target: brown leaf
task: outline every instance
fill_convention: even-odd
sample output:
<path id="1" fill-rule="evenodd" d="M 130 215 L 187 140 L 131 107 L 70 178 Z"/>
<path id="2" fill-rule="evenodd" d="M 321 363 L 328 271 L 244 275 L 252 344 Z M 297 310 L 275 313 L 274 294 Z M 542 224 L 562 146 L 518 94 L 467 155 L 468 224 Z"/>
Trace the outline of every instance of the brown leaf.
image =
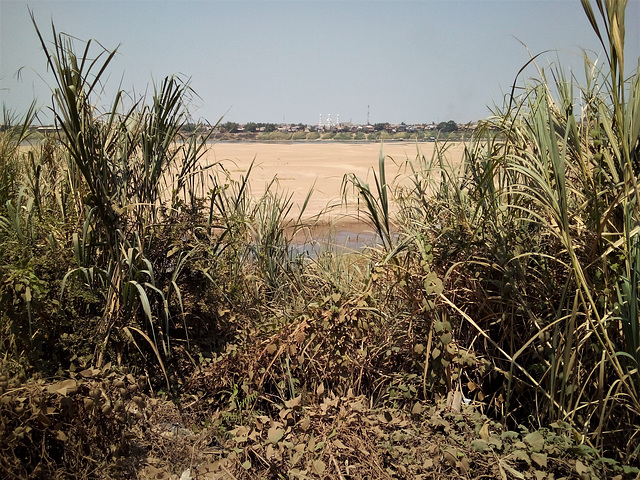
<path id="1" fill-rule="evenodd" d="M 542 468 L 546 468 L 547 466 L 547 454 L 545 453 L 541 453 L 533 452 L 532 451 L 531 456 L 532 461 Z"/>
<path id="2" fill-rule="evenodd" d="M 456 390 L 454 393 L 451 407 L 453 411 L 459 413 L 461 410 L 462 396 L 462 392 L 461 394 L 460 390 Z"/>
<path id="3" fill-rule="evenodd" d="M 485 422 L 481 428 L 479 432 L 479 435 L 482 440 L 488 440 L 490 435 L 489 430 L 489 422 Z"/>
<path id="4" fill-rule="evenodd" d="M 320 460 L 315 460 L 312 465 L 314 470 L 318 475 L 322 475 L 326 467 L 324 462 Z"/>
<path id="5" fill-rule="evenodd" d="M 456 467 L 457 465 L 457 460 L 455 455 L 449 451 L 444 451 L 443 453 L 444 457 L 448 464 L 452 467 Z"/>
<path id="6" fill-rule="evenodd" d="M 539 452 L 543 449 L 544 445 L 544 439 L 539 432 L 535 431 L 528 434 L 524 438 L 524 442 L 531 447 L 532 451 Z"/>
<path id="7" fill-rule="evenodd" d="M 334 444 L 337 448 L 345 450 L 346 449 L 350 449 L 339 439 L 335 439 L 333 442 L 333 446 Z"/>
<path id="8" fill-rule="evenodd" d="M 82 370 L 80 373 L 79 371 L 80 375 L 86 378 L 90 378 L 96 375 L 100 372 L 100 371 L 101 370 L 88 368 L 89 369 Z"/>
<path id="9" fill-rule="evenodd" d="M 288 401 L 283 402 L 286 408 L 293 409 L 301 404 L 301 395 L 298 395 L 298 396 Z"/>
<path id="10" fill-rule="evenodd" d="M 268 440 L 273 444 L 277 444 L 278 441 L 281 440 L 284 435 L 284 431 L 283 429 L 276 426 L 272 426 L 268 431 L 267 436 L 268 434 Z"/>
<path id="11" fill-rule="evenodd" d="M 463 456 L 459 462 L 458 461 L 459 465 L 458 466 L 460 471 L 464 474 L 468 473 L 470 469 L 470 465 L 468 460 L 466 456 L 464 458 Z"/>
<path id="12" fill-rule="evenodd" d="M 523 474 L 517 470 L 512 467 L 502 459 L 499 459 L 499 466 L 501 470 L 505 470 L 515 478 L 519 480 L 524 480 L 525 478 L 524 474 Z M 503 478 L 507 478 L 503 471 Z"/>
<path id="13" fill-rule="evenodd" d="M 529 465 L 531 463 L 531 459 L 526 451 L 519 449 L 515 449 L 512 453 L 513 458 L 519 461 L 525 462 Z"/>
<path id="14" fill-rule="evenodd" d="M 272 444 L 270 444 L 266 447 L 265 456 L 267 460 L 271 460 L 273 458 L 274 454 L 274 449 Z"/>
<path id="15" fill-rule="evenodd" d="M 37 416 L 38 421 L 44 425 L 45 426 L 49 426 L 51 423 L 50 419 L 45 415 L 43 413 L 39 413 Z"/>
<path id="16" fill-rule="evenodd" d="M 299 423 L 301 429 L 306 432 L 309 429 L 311 421 L 309 416 L 306 416 L 301 420 L 300 425 Z"/>
<path id="17" fill-rule="evenodd" d="M 576 460 L 576 470 L 579 475 L 581 475 L 587 473 L 589 470 L 589 468 L 584 465 L 580 460 Z"/>
<path id="18" fill-rule="evenodd" d="M 286 421 L 287 416 L 291 414 L 292 410 L 290 409 L 284 409 L 279 412 L 279 417 L 284 421 Z"/>
<path id="19" fill-rule="evenodd" d="M 47 386 L 47 392 L 54 394 L 56 393 L 65 396 L 69 393 L 74 393 L 77 389 L 77 382 L 72 379 L 69 379 Z"/>

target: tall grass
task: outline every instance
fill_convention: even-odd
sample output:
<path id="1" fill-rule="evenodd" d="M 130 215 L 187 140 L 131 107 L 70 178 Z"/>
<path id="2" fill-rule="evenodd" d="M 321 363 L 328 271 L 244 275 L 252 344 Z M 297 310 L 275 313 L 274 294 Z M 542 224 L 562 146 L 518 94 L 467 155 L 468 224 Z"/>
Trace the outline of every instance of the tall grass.
<path id="1" fill-rule="evenodd" d="M 383 146 L 381 146 L 377 172 L 373 171 L 373 183 L 374 189 L 363 179 L 354 174 L 347 174 L 343 179 L 341 190 L 342 190 L 343 201 L 347 203 L 349 188 L 351 187 L 356 191 L 359 200 L 362 200 L 364 213 L 369 224 L 372 227 L 379 237 L 385 250 L 392 250 L 394 246 L 393 232 L 392 227 L 391 194 L 390 189 L 392 185 L 387 182 L 385 165 L 386 157 L 383 151 Z M 360 209 L 359 201 L 358 208 Z"/>
<path id="2" fill-rule="evenodd" d="M 414 188 L 411 195 L 405 195 L 404 222 L 413 233 L 426 233 L 432 240 L 447 289 L 441 297 L 444 306 L 459 323 L 458 340 L 492 359 L 494 371 L 485 381 L 491 407 L 506 418 L 521 419 L 525 411 L 533 409 L 540 424 L 560 420 L 571 423 L 581 439 L 595 446 L 611 448 L 619 440 L 626 440 L 620 455 L 637 459 L 640 452 L 640 431 L 637 427 L 640 405 L 638 287 L 638 235 L 640 231 L 637 178 L 640 166 L 640 70 L 625 75 L 624 42 L 624 13 L 626 2 L 597 2 L 597 17 L 589 1 L 583 1 L 584 10 L 605 51 L 606 63 L 602 68 L 585 55 L 586 85 L 581 85 L 558 65 L 547 69 L 538 68 L 538 77 L 515 88 L 506 105 L 476 131 L 475 141 L 466 147 L 463 176 L 456 175 L 450 167 L 420 157 L 411 164 Z M 503 378 L 502 386 L 496 389 L 496 379 Z"/>
<path id="3" fill-rule="evenodd" d="M 0 212 L 4 212 L 8 201 L 14 200 L 17 193 L 16 189 L 19 182 L 21 161 L 20 160 L 20 145 L 28 139 L 31 133 L 30 128 L 34 119 L 36 114 L 35 103 L 32 103 L 27 112 L 23 118 L 19 118 L 12 112 L 3 108 L 3 118 L 0 127 Z"/>
<path id="4" fill-rule="evenodd" d="M 179 131 L 188 118 L 187 106 L 191 93 L 189 85 L 175 77 L 167 77 L 155 88 L 151 104 L 146 106 L 143 99 L 134 99 L 129 107 L 124 106 L 127 93 L 117 90 L 109 107 L 102 111 L 95 106 L 104 88 L 102 78 L 117 52 L 94 47 L 90 40 L 78 54 L 73 38 L 53 30 L 53 47 L 48 45 L 33 19 L 34 24 L 54 78 L 52 113 L 61 131 L 59 140 L 68 155 L 68 170 L 74 195 L 81 203 L 82 235 L 74 235 L 74 249 L 79 268 L 69 273 L 82 272 L 86 281 L 101 277 L 100 287 L 107 289 L 104 313 L 99 330 L 107 346 L 114 326 L 128 334 L 135 331 L 149 344 L 161 364 L 171 353 L 169 330 L 171 326 L 170 297 L 172 293 L 180 296 L 174 280 L 168 291 L 162 289 L 149 256 L 158 225 L 167 218 L 173 217 L 184 207 L 194 207 L 196 194 L 193 190 L 193 179 L 206 144 L 207 137 L 192 136 L 184 143 Z M 104 347 L 96 351 L 98 366 L 102 363 Z M 138 318 L 138 311 L 145 320 L 141 326 L 129 320 Z"/>

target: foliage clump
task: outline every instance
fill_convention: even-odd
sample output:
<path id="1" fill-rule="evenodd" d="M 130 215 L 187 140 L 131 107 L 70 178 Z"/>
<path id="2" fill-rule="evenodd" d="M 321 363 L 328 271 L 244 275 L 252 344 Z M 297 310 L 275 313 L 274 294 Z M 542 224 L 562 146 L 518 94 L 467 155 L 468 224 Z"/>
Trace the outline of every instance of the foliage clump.
<path id="1" fill-rule="evenodd" d="M 345 176 L 342 193 L 355 189 L 377 243 L 355 254 L 325 250 L 311 258 L 298 254 L 292 239 L 306 224 L 274 180 L 260 198 L 251 193 L 250 172 L 233 182 L 222 165 L 201 165 L 208 138 L 196 130 L 183 137 L 191 91 L 187 83 L 169 76 L 153 92 L 125 107 L 125 92 L 117 92 L 110 108 L 96 108 L 102 77 L 115 54 L 86 44 L 78 55 L 73 38 L 53 31 L 53 47 L 37 31 L 55 80 L 52 110 L 60 130 L 40 144 L 24 148 L 34 111 L 22 123 L 5 120 L 0 138 L 0 469 L 7 478 L 110 478 L 115 477 L 260 478 L 629 478 L 637 474 L 640 448 L 638 427 L 640 340 L 638 293 L 640 262 L 637 178 L 640 166 L 639 71 L 629 77 L 624 70 L 624 2 L 598 2 L 599 19 L 586 0 L 583 7 L 606 52 L 607 62 L 601 70 L 587 58 L 588 84 L 580 88 L 557 67 L 528 83 L 476 131 L 460 165 L 448 164 L 447 144 L 437 144 L 433 158 L 406 159 L 407 181 L 387 182 L 383 150 L 371 185 L 355 175 Z M 285 140 L 283 132 L 263 132 L 267 140 Z M 585 102 L 577 113 L 574 88 Z"/>

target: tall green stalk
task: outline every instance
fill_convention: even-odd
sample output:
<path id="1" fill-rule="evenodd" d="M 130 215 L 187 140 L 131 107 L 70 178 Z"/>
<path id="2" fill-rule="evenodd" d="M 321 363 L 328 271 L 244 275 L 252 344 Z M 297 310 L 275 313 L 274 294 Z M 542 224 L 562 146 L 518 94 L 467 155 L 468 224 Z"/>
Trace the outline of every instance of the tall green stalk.
<path id="1" fill-rule="evenodd" d="M 100 48 L 95 55 L 93 42 L 88 41 L 78 55 L 72 37 L 57 33 L 53 26 L 53 48 L 49 46 L 31 16 L 55 81 L 52 110 L 56 124 L 61 128 L 59 140 L 68 154 L 69 184 L 81 205 L 80 214 L 90 212 L 96 223 L 91 228 L 91 235 L 74 236 L 76 256 L 85 279 L 94 278 L 88 273 L 98 271 L 104 274 L 107 288 L 104 312 L 99 332 L 105 337 L 102 346 L 97 349 L 97 363 L 101 364 L 114 327 L 130 333 L 137 331 L 150 346 L 161 364 L 171 353 L 169 333 L 171 318 L 167 296 L 157 283 L 154 267 L 148 257 L 157 226 L 168 216 L 174 217 L 183 204 L 180 197 L 195 171 L 206 147 L 207 136 L 193 137 L 184 142 L 179 131 L 188 119 L 187 106 L 191 92 L 189 85 L 175 77 L 167 77 L 154 91 L 150 106 L 145 105 L 144 99 L 135 100 L 129 108 L 124 107 L 125 92 L 117 90 L 109 107 L 103 112 L 95 106 L 102 88 L 102 78 L 114 58 L 116 50 L 110 52 Z M 195 205 L 192 191 L 191 206 Z"/>

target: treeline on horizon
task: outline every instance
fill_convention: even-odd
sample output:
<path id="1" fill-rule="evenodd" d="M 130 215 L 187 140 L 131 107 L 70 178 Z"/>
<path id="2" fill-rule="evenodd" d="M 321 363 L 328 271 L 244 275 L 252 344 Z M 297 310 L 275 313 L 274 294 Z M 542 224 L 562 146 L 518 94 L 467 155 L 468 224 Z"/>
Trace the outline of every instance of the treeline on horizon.
<path id="1" fill-rule="evenodd" d="M 222 140 L 269 141 L 311 141 L 322 140 L 345 141 L 359 141 L 404 140 L 427 141 L 444 140 L 457 141 L 470 139 L 476 126 L 472 124 L 459 124 L 451 120 L 446 122 L 426 124 L 392 124 L 387 122 L 363 125 L 348 123 L 333 124 L 329 125 L 286 124 L 249 122 L 245 124 L 229 121 L 212 125 L 201 123 L 186 123 L 182 128 L 182 132 L 187 135 L 198 134 L 212 134 L 212 138 L 218 141 Z"/>
<path id="2" fill-rule="evenodd" d="M 322 131 L 352 131 L 363 130 L 379 132 L 384 131 L 392 132 L 405 131 L 409 132 L 422 130 L 442 132 L 453 132 L 462 129 L 470 130 L 476 126 L 472 123 L 460 124 L 453 120 L 437 123 L 430 123 L 408 124 L 404 122 L 397 124 L 386 122 L 371 124 L 356 124 L 349 122 L 342 122 L 338 124 L 324 125 L 297 123 L 275 123 L 253 122 L 241 123 L 229 121 L 210 126 L 206 123 L 186 122 L 182 131 L 191 132 L 203 129 L 212 128 L 224 133 L 257 133 L 264 132 L 268 133 L 285 129 L 289 131 L 307 131 L 311 132 Z"/>

